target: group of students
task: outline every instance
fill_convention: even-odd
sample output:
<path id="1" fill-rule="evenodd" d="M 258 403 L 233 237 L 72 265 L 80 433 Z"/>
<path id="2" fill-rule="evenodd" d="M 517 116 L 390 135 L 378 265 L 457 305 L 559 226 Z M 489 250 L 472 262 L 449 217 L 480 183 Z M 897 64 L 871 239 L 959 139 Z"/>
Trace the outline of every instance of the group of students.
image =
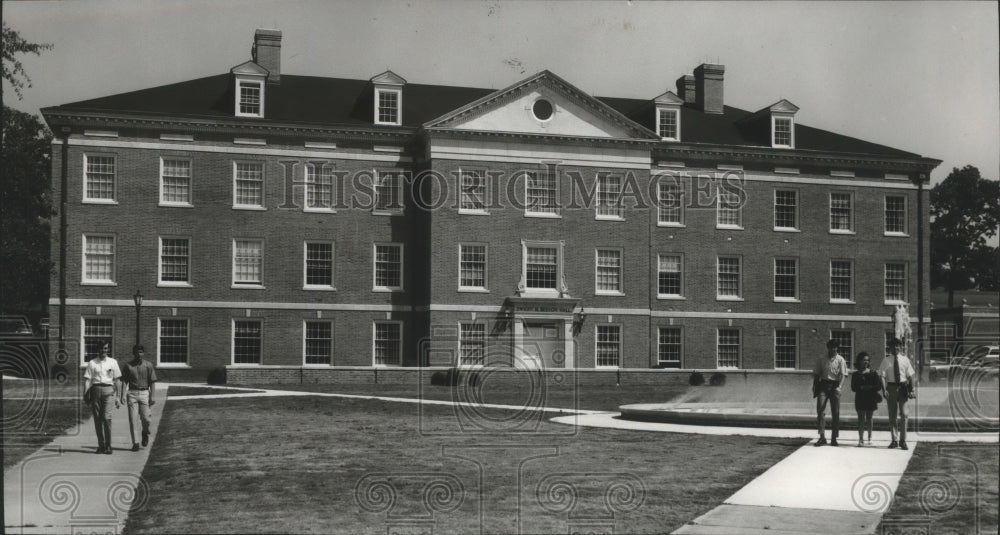
<path id="1" fill-rule="evenodd" d="M 891 439 L 889 448 L 909 449 L 906 440 L 906 428 L 908 416 L 907 402 L 915 397 L 915 370 L 909 358 L 902 354 L 903 341 L 894 337 L 889 344 L 890 353 L 882 360 L 877 371 L 871 368 L 871 356 L 864 351 L 857 355 L 854 364 L 855 370 L 852 375 L 844 358 L 838 353 L 839 345 L 834 339 L 827 342 L 827 355 L 818 359 L 813 371 L 813 396 L 816 400 L 817 418 L 819 438 L 814 445 L 821 446 L 828 443 L 825 437 L 825 410 L 829 403 L 832 417 L 832 435 L 829 445 L 838 446 L 841 387 L 845 378 L 851 375 L 851 390 L 855 392 L 855 406 L 858 416 L 858 446 L 871 445 L 873 415 L 881 401 L 885 400 L 888 408 Z M 867 430 L 867 443 L 864 437 Z"/>
<path id="2" fill-rule="evenodd" d="M 149 441 L 151 414 L 150 408 L 155 402 L 152 398 L 157 378 L 153 365 L 143 359 L 144 347 L 138 344 L 133 347 L 133 360 L 125 363 L 124 368 L 120 367 L 117 360 L 110 357 L 110 342 L 101 341 L 99 355 L 87 362 L 84 374 L 84 400 L 91 408 L 98 441 L 97 454 L 112 454 L 111 436 L 112 422 L 112 406 L 116 409 L 127 402 L 131 437 L 133 442 L 132 451 L 139 451 L 141 446 L 146 447 Z"/>

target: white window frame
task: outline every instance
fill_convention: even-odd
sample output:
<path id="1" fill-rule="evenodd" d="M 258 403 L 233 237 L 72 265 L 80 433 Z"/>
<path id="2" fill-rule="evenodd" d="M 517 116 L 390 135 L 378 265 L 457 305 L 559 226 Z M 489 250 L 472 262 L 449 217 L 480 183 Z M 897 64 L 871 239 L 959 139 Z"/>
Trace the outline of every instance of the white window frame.
<path id="1" fill-rule="evenodd" d="M 685 267 L 685 259 L 683 253 L 675 253 L 670 252 L 666 253 L 658 253 L 656 259 L 656 291 L 657 299 L 668 300 L 685 300 L 685 279 L 684 275 Z M 677 257 L 679 260 L 679 293 L 675 294 L 665 294 L 660 292 L 660 288 L 659 279 L 661 274 L 660 265 L 661 257 Z"/>
<path id="2" fill-rule="evenodd" d="M 457 172 L 458 196 L 459 206 L 458 213 L 465 215 L 489 215 L 489 197 L 490 191 L 489 184 L 489 175 L 486 169 L 477 167 L 472 167 L 468 168 L 459 168 Z M 475 173 L 479 175 L 482 181 L 482 208 L 470 208 L 464 207 L 465 191 L 464 179 L 467 173 Z"/>
<path id="3" fill-rule="evenodd" d="M 716 188 L 716 202 L 717 206 L 716 215 L 716 229 L 740 230 L 744 230 L 743 221 L 743 205 L 739 204 L 735 209 L 729 208 L 724 208 L 723 196 L 736 195 L 738 202 L 739 198 L 737 193 L 724 190 L 720 183 Z M 737 223 L 721 223 L 722 213 L 735 212 Z"/>
<path id="4" fill-rule="evenodd" d="M 836 338 L 834 334 L 836 332 L 846 332 L 850 338 L 850 344 L 851 352 L 853 352 L 855 348 L 855 334 L 853 329 L 845 328 L 840 328 L 836 329 L 830 329 L 828 341 Z M 844 355 L 842 351 L 843 346 L 838 348 L 838 353 L 845 357 L 849 365 L 853 363 L 853 359 L 854 355 Z"/>
<path id="5" fill-rule="evenodd" d="M 80 366 L 85 367 L 87 363 L 86 356 L 86 320 L 110 320 L 111 324 L 111 334 L 105 340 L 111 344 L 111 352 L 109 356 L 113 356 L 115 352 L 115 346 L 114 342 L 115 334 L 115 317 L 96 315 L 85 315 L 80 317 Z"/>
<path id="6" fill-rule="evenodd" d="M 792 188 L 775 188 L 773 195 L 773 230 L 777 232 L 801 232 L 800 227 L 800 204 L 799 199 L 800 197 L 798 189 Z M 779 192 L 789 193 L 793 193 L 795 198 L 794 211 L 794 219 L 793 226 L 789 227 L 785 226 L 778 226 L 777 215 L 778 217 L 778 196 Z"/>
<path id="7" fill-rule="evenodd" d="M 771 142 L 773 148 L 795 148 L 795 130 L 794 117 L 790 115 L 774 114 L 771 117 Z M 777 142 L 777 122 L 788 120 L 789 130 L 789 144 L 781 144 Z"/>
<path id="8" fill-rule="evenodd" d="M 657 226 L 662 227 L 677 227 L 681 228 L 685 227 L 685 214 L 683 198 L 684 198 L 684 187 L 679 181 L 673 182 L 661 178 L 657 184 Z M 679 202 L 677 207 L 678 215 L 678 221 L 663 221 L 663 213 L 665 209 L 661 204 L 665 195 L 664 190 L 669 187 L 676 187 Z"/>
<path id="9" fill-rule="evenodd" d="M 488 243 L 482 242 L 464 242 L 458 244 L 457 284 L 459 292 L 489 293 L 489 250 Z M 465 247 L 482 247 L 484 256 L 483 261 L 483 286 L 464 286 L 462 283 L 462 272 L 463 252 Z"/>
<path id="10" fill-rule="evenodd" d="M 681 135 L 681 114 L 679 108 L 658 107 L 656 115 L 656 134 L 664 141 L 680 141 Z M 664 136 L 662 130 L 663 125 L 662 121 L 664 113 L 669 113 L 674 115 L 675 119 L 675 136 Z"/>
<path id="11" fill-rule="evenodd" d="M 683 326 L 677 325 L 661 325 L 657 327 L 656 336 L 656 345 L 657 365 L 661 366 L 665 363 L 670 363 L 675 361 L 665 361 L 660 358 L 661 353 L 660 349 L 663 344 L 661 341 L 661 331 L 666 329 L 677 330 L 679 335 L 679 357 L 677 369 L 683 369 L 684 363 L 684 330 Z"/>
<path id="12" fill-rule="evenodd" d="M 117 264 L 118 257 L 117 250 L 117 238 L 116 234 L 106 233 L 82 233 L 81 270 L 81 285 L 96 286 L 117 286 L 117 273 L 118 275 Z M 87 274 L 87 247 L 88 237 L 93 238 L 112 238 L 111 279 L 88 279 Z"/>
<path id="13" fill-rule="evenodd" d="M 265 91 L 266 85 L 263 79 L 246 77 L 237 75 L 235 78 L 235 92 L 234 109 L 236 117 L 240 117 L 263 118 L 265 113 Z M 258 86 L 260 99 L 259 106 L 259 111 L 256 113 L 247 113 L 241 111 L 242 84 L 254 84 Z"/>
<path id="14" fill-rule="evenodd" d="M 327 173 L 327 169 L 336 170 L 335 166 L 331 163 L 326 161 L 307 161 L 303 167 L 303 179 L 305 186 L 303 201 L 303 211 L 313 213 L 337 213 L 335 206 L 336 181 L 337 177 L 335 173 L 331 172 L 330 175 L 331 180 L 330 185 L 331 192 L 330 197 L 330 207 L 325 207 L 319 206 L 315 207 L 309 205 L 315 193 L 311 194 L 311 188 L 318 186 L 318 182 L 314 182 L 310 177 L 310 170 L 313 170 L 313 176 L 317 179 L 324 177 Z"/>
<path id="15" fill-rule="evenodd" d="M 256 160 L 234 160 L 232 163 L 232 208 L 235 210 L 249 210 L 262 211 L 266 210 L 266 165 L 264 161 Z M 261 174 L 260 185 L 261 189 L 259 205 L 251 204 L 239 204 L 237 190 L 237 176 L 239 164 L 246 164 L 259 165 Z"/>
<path id="16" fill-rule="evenodd" d="M 191 353 L 191 323 L 189 318 L 172 316 L 170 317 L 157 317 L 157 334 L 156 338 L 157 358 L 156 368 L 191 368 L 190 361 Z M 163 362 L 161 358 L 163 353 L 162 348 L 162 325 L 163 321 L 183 321 L 185 324 L 187 350 L 184 363 L 168 362 Z"/>
<path id="17" fill-rule="evenodd" d="M 883 265 L 883 294 L 884 304 L 889 305 L 904 304 L 907 302 L 908 292 L 908 264 L 902 260 L 898 262 L 885 262 Z M 898 299 L 889 299 L 887 295 L 888 291 L 888 268 L 890 264 L 893 265 L 900 265 L 903 267 L 902 290 L 902 296 Z"/>
<path id="18" fill-rule="evenodd" d="M 456 355 L 457 359 L 456 366 L 462 368 L 482 368 L 486 363 L 486 359 L 488 352 L 488 335 L 486 322 L 474 320 L 472 321 L 462 321 L 458 322 L 458 336 L 456 350 Z M 468 364 L 463 362 L 464 354 L 464 349 L 463 345 L 466 341 L 463 337 L 465 326 L 474 326 L 482 328 L 482 351 L 481 362 L 477 364 Z M 469 340 L 469 342 L 475 342 L 475 340 Z"/>
<path id="19" fill-rule="evenodd" d="M 88 204 L 101 204 L 118 205 L 117 195 L 118 177 L 119 173 L 118 154 L 92 152 L 88 152 L 83 155 L 84 159 L 82 172 L 83 176 L 82 184 L 83 188 L 82 198 L 82 202 Z M 94 157 L 105 158 L 109 158 L 113 159 L 114 171 L 112 178 L 112 198 L 108 199 L 104 198 L 95 198 L 89 197 L 88 192 L 89 175 L 88 172 L 89 159 Z"/>
<path id="20" fill-rule="evenodd" d="M 829 302 L 832 304 L 855 304 L 855 290 L 854 286 L 855 276 L 855 268 L 853 259 L 846 259 L 832 258 L 829 263 L 828 273 L 830 282 L 829 285 Z M 850 266 L 849 289 L 850 298 L 834 298 L 834 273 L 833 275 L 834 262 L 845 262 Z"/>
<path id="21" fill-rule="evenodd" d="M 374 102 L 374 124 L 379 125 L 393 125 L 397 126 L 401 125 L 403 104 L 402 99 L 402 88 L 397 88 L 375 87 Z M 396 96 L 396 121 L 382 121 L 380 118 L 381 104 L 381 93 L 394 93 Z"/>
<path id="22" fill-rule="evenodd" d="M 561 288 L 564 277 L 564 241 L 553 241 L 521 240 L 521 247 L 522 251 L 521 260 L 521 280 L 518 288 L 523 288 L 522 292 L 527 295 L 548 296 L 552 297 L 557 296 L 563 293 Z M 528 248 L 556 248 L 556 289 L 551 289 L 529 288 L 527 285 L 527 260 Z"/>
<path id="23" fill-rule="evenodd" d="M 327 368 L 334 366 L 335 345 L 334 328 L 334 321 L 325 319 L 311 318 L 302 320 L 302 366 L 307 367 Z M 330 336 L 329 340 L 330 344 L 329 363 L 307 363 L 307 329 L 309 323 L 324 323 L 330 326 Z"/>
<path id="24" fill-rule="evenodd" d="M 168 235 L 163 236 L 158 236 L 157 273 L 157 286 L 164 287 L 192 287 L 192 282 L 191 280 L 193 272 L 192 267 L 192 240 L 190 236 Z M 187 240 L 187 281 L 167 281 L 163 280 L 163 264 L 164 248 L 163 239 L 174 240 Z"/>
<path id="25" fill-rule="evenodd" d="M 372 291 L 377 292 L 403 292 L 405 283 L 405 253 L 404 244 L 399 242 L 374 242 L 372 249 Z M 377 252 L 379 247 L 398 247 L 399 253 L 399 286 L 381 286 L 377 285 Z"/>
<path id="26" fill-rule="evenodd" d="M 625 178 L 623 175 L 609 172 L 599 172 L 596 177 L 595 182 L 595 220 L 625 221 L 625 214 L 623 198 L 623 193 L 625 185 Z M 603 183 L 612 178 L 618 179 L 618 187 L 617 198 L 610 204 L 602 204 L 601 199 L 601 187 Z M 604 207 L 616 213 L 608 213 L 602 214 L 601 212 Z"/>
<path id="27" fill-rule="evenodd" d="M 372 367 L 398 367 L 402 366 L 403 355 L 402 354 L 404 335 L 403 326 L 403 322 L 396 320 L 375 320 L 372 324 L 372 343 L 371 347 L 372 363 Z M 394 324 L 399 326 L 399 338 L 397 344 L 397 350 L 398 362 L 394 364 L 381 364 L 376 362 L 376 344 L 377 326 L 380 324 Z"/>
<path id="28" fill-rule="evenodd" d="M 264 262 L 265 240 L 262 238 L 233 238 L 231 241 L 231 289 L 264 289 Z M 236 274 L 237 270 L 236 259 L 237 241 L 254 241 L 259 243 L 260 247 L 260 280 L 256 283 L 241 281 L 237 281 Z"/>
<path id="29" fill-rule="evenodd" d="M 887 194 L 884 196 L 883 211 L 883 234 L 886 236 L 905 237 L 909 236 L 908 231 L 908 214 L 909 210 L 907 197 L 903 195 Z M 889 230 L 887 226 L 888 206 L 889 197 L 902 199 L 903 203 L 902 220 L 902 231 Z"/>
<path id="30" fill-rule="evenodd" d="M 856 234 L 855 227 L 855 196 L 853 191 L 831 191 L 828 196 L 829 216 L 829 234 L 841 234 L 852 235 Z M 848 223 L 848 229 L 837 229 L 833 228 L 833 195 L 844 195 L 848 196 L 850 205 Z"/>
<path id="31" fill-rule="evenodd" d="M 336 245 L 334 241 L 330 240 L 303 240 L 303 269 L 302 290 L 322 290 L 331 291 L 336 290 Z M 331 249 L 330 267 L 331 277 L 329 284 L 308 284 L 308 250 L 310 244 L 329 245 Z"/>
<path id="32" fill-rule="evenodd" d="M 231 335 L 230 339 L 231 353 L 231 358 L 230 365 L 240 367 L 258 367 L 263 365 L 264 347 L 264 322 L 263 318 L 243 317 L 245 318 L 231 318 Z M 255 322 L 259 324 L 260 328 L 260 334 L 259 338 L 260 344 L 259 362 L 255 363 L 235 363 L 235 348 L 236 344 L 235 333 L 235 326 L 236 322 Z"/>
<path id="33" fill-rule="evenodd" d="M 160 166 L 160 179 L 159 184 L 160 188 L 159 206 L 168 207 L 193 207 L 193 159 L 186 157 L 165 157 L 161 156 L 159 160 Z M 169 201 L 164 198 L 165 192 L 165 186 L 164 182 L 165 176 L 165 161 L 180 161 L 187 162 L 188 166 L 188 183 L 187 187 L 188 191 L 188 202 L 178 201 Z"/>
<path id="34" fill-rule="evenodd" d="M 742 265 L 742 255 L 717 255 L 716 286 L 716 300 L 721 301 L 743 301 L 743 291 L 742 276 L 743 272 Z M 727 295 L 723 295 L 719 292 L 721 291 L 719 277 L 721 273 L 721 264 L 720 260 L 724 258 L 736 259 L 738 272 L 737 275 L 737 295 L 733 296 Z"/>
<path id="35" fill-rule="evenodd" d="M 529 196 L 529 181 L 531 173 L 537 176 L 545 175 L 548 176 L 548 169 L 535 169 L 531 170 L 524 170 L 519 173 L 524 179 L 524 217 L 547 218 L 561 218 L 559 202 L 560 196 L 559 180 L 557 176 L 553 176 L 552 180 L 554 188 L 553 194 L 554 206 L 551 211 L 541 211 L 533 208 L 538 205 L 532 202 Z"/>
<path id="36" fill-rule="evenodd" d="M 622 326 L 618 323 L 597 323 L 594 329 L 594 355 L 595 369 L 622 369 L 623 347 Z M 617 345 L 617 365 L 600 365 L 599 358 L 598 345 L 600 342 L 600 336 L 599 334 L 601 327 L 612 327 L 617 329 L 618 336 Z"/>
<path id="37" fill-rule="evenodd" d="M 594 266 L 595 284 L 595 295 L 612 296 L 624 296 L 624 252 L 622 247 L 597 247 L 595 250 L 595 262 Z M 618 289 L 614 290 L 600 289 L 599 284 L 600 253 L 603 251 L 612 251 L 618 253 Z"/>
<path id="38" fill-rule="evenodd" d="M 773 302 L 790 302 L 795 303 L 800 302 L 800 263 L 798 257 L 774 257 L 772 264 L 772 280 Z M 793 297 L 777 296 L 777 278 L 778 276 L 777 269 L 779 261 L 793 261 L 795 269 L 795 284 Z"/>
<path id="39" fill-rule="evenodd" d="M 403 185 L 405 180 L 405 174 L 403 170 L 397 169 L 373 169 L 373 198 L 372 215 L 403 215 L 405 207 Z M 396 181 L 395 188 L 395 194 L 398 207 L 379 207 L 380 201 L 380 196 L 379 189 L 381 187 L 381 182 L 385 176 L 391 176 Z"/>
<path id="40" fill-rule="evenodd" d="M 773 331 L 773 364 L 775 370 L 793 370 L 797 369 L 800 361 L 800 342 L 799 329 L 791 327 L 776 327 Z M 784 366 L 780 367 L 778 365 L 778 335 L 779 331 L 789 331 L 793 332 L 795 336 L 794 355 L 794 360 L 791 367 Z"/>
<path id="41" fill-rule="evenodd" d="M 742 360 L 742 348 L 743 344 L 742 329 L 738 327 L 717 327 L 716 332 L 716 369 L 727 370 L 740 369 L 740 364 Z M 719 361 L 721 356 L 721 330 L 731 330 L 736 332 L 738 339 L 736 361 L 736 366 L 721 366 Z"/>

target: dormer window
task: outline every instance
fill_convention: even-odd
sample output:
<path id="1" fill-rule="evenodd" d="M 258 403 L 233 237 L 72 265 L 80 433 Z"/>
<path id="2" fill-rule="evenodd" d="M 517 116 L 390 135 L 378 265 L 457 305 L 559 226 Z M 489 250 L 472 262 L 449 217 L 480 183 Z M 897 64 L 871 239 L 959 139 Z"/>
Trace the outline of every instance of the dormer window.
<path id="1" fill-rule="evenodd" d="M 793 143 L 792 131 L 793 119 L 790 117 L 776 117 L 772 117 L 772 130 L 773 134 L 772 143 L 772 147 L 778 147 L 793 148 Z"/>
<path id="2" fill-rule="evenodd" d="M 406 81 L 391 71 L 387 71 L 371 79 L 374 90 L 374 112 L 373 122 L 377 125 L 402 125 L 402 91 Z"/>
<path id="3" fill-rule="evenodd" d="M 265 93 L 268 71 L 256 63 L 250 61 L 237 66 L 232 69 L 234 88 L 234 116 L 239 117 L 250 117 L 261 118 L 265 117 Z"/>
<path id="4" fill-rule="evenodd" d="M 671 92 L 667 92 L 654 99 L 656 111 L 656 130 L 661 139 L 665 141 L 680 141 L 681 137 L 681 118 L 680 107 L 685 102 Z"/>
<path id="5" fill-rule="evenodd" d="M 260 117 L 263 115 L 262 110 L 262 103 L 263 85 L 261 82 L 247 81 L 239 81 L 239 100 L 238 104 L 239 108 L 237 115 L 244 116 Z"/>

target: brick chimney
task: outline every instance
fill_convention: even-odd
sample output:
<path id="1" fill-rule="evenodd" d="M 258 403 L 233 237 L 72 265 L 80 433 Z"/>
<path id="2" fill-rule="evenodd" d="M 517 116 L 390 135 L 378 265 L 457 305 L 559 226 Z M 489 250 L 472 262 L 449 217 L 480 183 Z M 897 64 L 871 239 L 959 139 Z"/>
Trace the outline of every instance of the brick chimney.
<path id="1" fill-rule="evenodd" d="M 723 113 L 723 90 L 724 66 L 715 64 L 702 64 L 694 70 L 694 74 L 696 90 L 696 106 L 704 112 L 707 113 L 719 114 Z"/>
<path id="2" fill-rule="evenodd" d="M 684 75 L 676 80 L 677 95 L 687 104 L 693 104 L 696 102 L 695 79 L 693 75 Z"/>
<path id="3" fill-rule="evenodd" d="M 269 71 L 268 79 L 268 83 L 280 83 L 281 45 L 281 30 L 257 29 L 254 38 L 254 44 L 252 50 L 252 60 L 259 65 Z"/>

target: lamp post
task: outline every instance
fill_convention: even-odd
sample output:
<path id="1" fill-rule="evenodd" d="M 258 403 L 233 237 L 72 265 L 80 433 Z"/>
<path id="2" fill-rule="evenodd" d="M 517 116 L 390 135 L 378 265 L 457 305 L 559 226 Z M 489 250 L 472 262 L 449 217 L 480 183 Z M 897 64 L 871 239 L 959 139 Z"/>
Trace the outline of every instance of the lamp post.
<path id="1" fill-rule="evenodd" d="M 141 293 L 137 290 L 133 297 L 134 302 L 136 309 L 136 316 L 135 339 L 135 345 L 140 345 L 140 314 L 143 297 Z"/>

